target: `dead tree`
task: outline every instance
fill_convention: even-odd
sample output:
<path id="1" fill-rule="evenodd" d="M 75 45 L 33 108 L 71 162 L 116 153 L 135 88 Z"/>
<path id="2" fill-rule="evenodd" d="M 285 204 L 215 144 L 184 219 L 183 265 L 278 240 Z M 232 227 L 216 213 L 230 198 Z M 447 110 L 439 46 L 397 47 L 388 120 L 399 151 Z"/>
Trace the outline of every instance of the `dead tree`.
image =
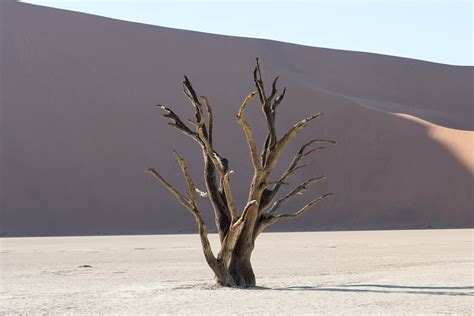
<path id="1" fill-rule="evenodd" d="M 204 160 L 204 178 L 207 192 L 200 191 L 195 185 L 190 175 L 185 160 L 174 151 L 175 156 L 184 176 L 188 190 L 184 196 L 168 182 L 153 167 L 146 170 L 158 179 L 195 218 L 199 231 L 202 247 L 206 261 L 214 273 L 217 283 L 224 286 L 239 287 L 251 287 L 256 285 L 255 277 L 250 260 L 256 238 L 268 226 L 280 220 L 297 218 L 307 212 L 325 198 L 332 195 L 331 193 L 317 197 L 300 209 L 292 213 L 278 213 L 280 207 L 287 201 L 307 190 L 308 186 L 324 179 L 324 177 L 308 179 L 277 200 L 277 195 L 281 188 L 297 170 L 306 166 L 301 160 L 324 147 L 315 145 L 323 143 L 334 144 L 332 140 L 314 139 L 302 145 L 282 175 L 275 181 L 270 181 L 269 177 L 285 147 L 291 139 L 295 137 L 312 121 L 321 117 L 323 113 L 316 113 L 296 123 L 283 135 L 279 138 L 276 132 L 276 110 L 284 98 L 286 88 L 279 94 L 277 90 L 277 76 L 273 81 L 270 93 L 266 92 L 263 82 L 258 58 L 253 73 L 253 80 L 257 89 L 245 98 L 236 116 L 237 122 L 241 126 L 247 142 L 254 171 L 245 207 L 239 211 L 234 200 L 231 185 L 231 172 L 228 161 L 213 147 L 213 113 L 208 99 L 204 96 L 198 97 L 188 78 L 184 77 L 183 85 L 184 93 L 194 108 L 195 120 L 184 121 L 167 106 L 157 105 L 165 112 L 164 116 L 170 119 L 170 125 L 196 141 L 201 147 Z M 263 148 L 259 154 L 251 128 L 245 119 L 245 109 L 257 94 L 266 120 L 267 133 Z M 198 201 L 198 195 L 209 198 L 215 214 L 216 224 L 220 240 L 220 249 L 216 256 L 213 252 L 208 239 L 208 229 L 202 217 Z"/>

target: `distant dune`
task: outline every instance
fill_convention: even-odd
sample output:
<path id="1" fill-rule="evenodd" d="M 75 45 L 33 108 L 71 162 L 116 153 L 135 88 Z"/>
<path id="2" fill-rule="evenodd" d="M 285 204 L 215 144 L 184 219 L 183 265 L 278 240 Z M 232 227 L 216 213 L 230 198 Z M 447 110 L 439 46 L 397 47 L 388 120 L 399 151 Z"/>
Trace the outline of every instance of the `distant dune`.
<path id="1" fill-rule="evenodd" d="M 325 112 L 324 116 L 288 147 L 281 169 L 303 141 L 316 136 L 337 139 L 337 145 L 314 156 L 305 174 L 329 177 L 304 197 L 287 205 L 290 212 L 313 195 L 329 192 L 336 193 L 303 218 L 274 227 L 279 230 L 423 228 L 428 227 L 473 227 L 474 183 L 474 67 L 453 66 L 374 54 L 308 47 L 272 41 L 205 34 L 127 22 L 6 0 L 0 2 L 1 52 L 1 148 L 0 233 L 5 236 L 195 232 L 193 220 L 157 182 L 143 171 L 148 167 L 155 167 L 184 191 L 183 181 L 171 152 L 174 148 L 189 161 L 195 181 L 203 188 L 200 148 L 186 137 L 169 127 L 154 104 L 162 103 L 171 107 L 184 117 L 192 117 L 192 109 L 181 93 L 182 75 L 187 73 L 199 93 L 209 97 L 216 116 L 216 148 L 230 161 L 236 198 L 243 207 L 251 174 L 251 165 L 243 134 L 235 120 L 235 115 L 244 97 L 253 89 L 251 72 L 256 56 L 261 58 L 267 85 L 276 74 L 287 88 L 286 100 L 281 106 L 278 124 L 280 134 L 294 122 L 314 112 Z M 264 129 L 263 118 L 257 104 L 252 104 L 248 117 L 257 137 L 262 141 Z M 210 207 L 203 202 L 208 224 L 213 227 Z M 294 183 L 305 177 L 299 173 Z"/>

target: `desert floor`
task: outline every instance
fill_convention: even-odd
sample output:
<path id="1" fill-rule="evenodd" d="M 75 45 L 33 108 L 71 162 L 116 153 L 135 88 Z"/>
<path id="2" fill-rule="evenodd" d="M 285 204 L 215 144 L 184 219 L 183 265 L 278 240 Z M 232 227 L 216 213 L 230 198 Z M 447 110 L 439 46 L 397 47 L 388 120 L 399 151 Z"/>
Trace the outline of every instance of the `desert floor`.
<path id="1" fill-rule="evenodd" d="M 0 238 L 1 254 L 1 281 L 0 314 L 16 313 L 145 313 L 242 314 L 246 313 L 287 314 L 316 313 L 339 314 L 445 314 L 468 315 L 473 313 L 474 293 L 473 250 L 473 230 L 439 230 L 285 233 L 265 233 L 257 241 L 253 261 L 259 287 L 251 290 L 220 288 L 213 284 L 212 276 L 203 258 L 197 235 L 15 238 Z"/>

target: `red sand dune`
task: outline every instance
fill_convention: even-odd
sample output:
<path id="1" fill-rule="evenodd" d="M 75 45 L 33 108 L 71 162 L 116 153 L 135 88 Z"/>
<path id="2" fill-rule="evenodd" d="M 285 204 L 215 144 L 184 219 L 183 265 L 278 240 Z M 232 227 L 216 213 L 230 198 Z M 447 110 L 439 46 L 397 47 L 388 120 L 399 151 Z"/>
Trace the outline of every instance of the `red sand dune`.
<path id="1" fill-rule="evenodd" d="M 194 177 L 202 188 L 202 163 L 199 147 L 185 136 L 170 128 L 154 104 L 165 103 L 184 117 L 193 117 L 192 109 L 181 93 L 182 76 L 186 72 L 200 94 L 208 95 L 216 116 L 216 148 L 230 160 L 236 199 L 244 205 L 251 174 L 251 166 L 245 140 L 234 116 L 244 97 L 253 89 L 251 73 L 256 55 L 261 58 L 267 85 L 276 74 L 287 88 L 286 101 L 280 106 L 279 127 L 280 134 L 294 122 L 314 112 L 324 112 L 325 116 L 292 143 L 282 161 L 282 169 L 301 143 L 315 136 L 337 139 L 337 145 L 314 156 L 305 174 L 329 177 L 326 182 L 316 185 L 305 197 L 288 204 L 286 210 L 291 211 L 314 195 L 330 192 L 336 193 L 303 218 L 274 226 L 279 230 L 416 228 L 423 227 L 473 227 L 474 122 L 473 67 L 453 66 L 374 54 L 308 47 L 272 41 L 222 36 L 150 26 L 9 1 L 1 1 L 1 197 L 0 234 L 5 235 L 48 235 L 195 232 L 193 220 L 164 188 L 143 170 L 154 166 L 176 185 L 184 190 L 183 181 L 171 152 L 174 148 L 189 161 Z M 263 118 L 257 104 L 253 104 L 249 118 L 258 139 L 263 139 Z M 210 206 L 202 202 L 209 225 L 213 227 Z M 293 183 L 303 180 L 303 174 L 297 174 Z"/>

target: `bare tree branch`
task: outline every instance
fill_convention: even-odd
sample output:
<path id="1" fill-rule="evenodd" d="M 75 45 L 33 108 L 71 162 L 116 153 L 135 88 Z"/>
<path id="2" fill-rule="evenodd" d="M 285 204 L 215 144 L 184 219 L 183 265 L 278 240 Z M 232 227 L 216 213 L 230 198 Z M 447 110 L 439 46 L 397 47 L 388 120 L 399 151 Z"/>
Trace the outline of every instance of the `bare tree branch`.
<path id="1" fill-rule="evenodd" d="M 276 220 L 285 219 L 294 219 L 304 214 L 316 205 L 325 198 L 333 195 L 333 193 L 328 193 L 313 200 L 307 204 L 302 208 L 298 211 L 292 214 L 282 214 L 274 215 L 274 216 Z"/>
<path id="2" fill-rule="evenodd" d="M 196 188 L 190 174 L 186 163 L 184 159 L 177 154 L 176 151 L 173 151 L 175 155 L 182 172 L 187 184 L 188 188 L 188 194 L 191 204 L 193 208 L 192 214 L 194 215 L 196 222 L 199 228 L 201 242 L 204 254 L 207 262 L 216 268 L 217 266 L 217 260 L 212 251 L 208 238 L 208 233 L 206 225 L 202 217 L 197 201 Z"/>
<path id="3" fill-rule="evenodd" d="M 299 165 L 299 162 L 305 157 L 317 151 L 326 148 L 324 147 L 317 147 L 310 150 L 306 151 L 309 146 L 315 143 L 330 143 L 334 145 L 335 141 L 323 139 L 313 139 L 308 142 L 302 145 L 299 150 L 294 157 L 287 168 L 277 181 L 269 182 L 268 185 L 274 184 L 273 188 L 268 190 L 264 196 L 263 195 L 264 199 L 260 201 L 260 213 L 262 213 L 275 197 L 282 185 L 287 185 L 286 180 L 298 170 L 307 166 L 307 164 Z"/>
<path id="4" fill-rule="evenodd" d="M 207 192 L 214 210 L 216 219 L 216 223 L 219 233 L 220 238 L 222 241 L 230 226 L 231 219 L 226 199 L 223 199 L 220 192 L 224 190 L 218 187 L 215 175 L 215 169 L 214 164 L 207 154 L 204 144 L 199 136 L 197 132 L 192 131 L 180 118 L 177 114 L 170 109 L 161 105 L 157 105 L 165 112 L 164 116 L 170 118 L 172 122 L 167 123 L 192 138 L 201 145 L 205 165 L 204 176 L 206 184 Z M 203 117 L 200 106 L 192 95 L 197 96 L 189 80 L 186 76 L 183 84 L 185 93 L 191 102 L 195 110 L 197 119 L 204 125 Z M 203 101 L 208 113 L 208 120 L 209 130 L 206 134 L 210 141 L 212 142 L 212 137 L 213 119 L 212 110 L 206 97 L 202 96 Z M 222 162 L 226 160 L 216 153 L 216 154 Z M 198 123 L 193 122 L 193 126 Z M 205 131 L 205 126 L 202 127 Z"/>
<path id="5" fill-rule="evenodd" d="M 231 227 L 226 237 L 222 243 L 221 249 L 217 257 L 217 260 L 221 260 L 226 267 L 228 267 L 230 263 L 230 259 L 233 251 L 235 247 L 237 241 L 243 228 L 251 208 L 253 207 L 257 207 L 257 200 L 253 200 L 248 202 L 244 209 L 241 216 Z"/>
<path id="6" fill-rule="evenodd" d="M 274 214 L 281 205 L 282 204 L 293 197 L 297 195 L 302 195 L 307 189 L 309 185 L 313 184 L 326 179 L 325 177 L 321 177 L 317 178 L 311 178 L 305 181 L 301 184 L 296 187 L 286 195 L 275 202 L 267 213 L 270 214 Z"/>
<path id="7" fill-rule="evenodd" d="M 203 153 L 205 165 L 204 176 L 206 184 L 207 191 L 212 205 L 214 210 L 216 223 L 218 229 L 220 240 L 223 241 L 230 227 L 231 223 L 231 217 L 223 191 L 223 187 L 218 187 L 216 178 L 215 173 L 215 168 L 213 163 L 208 156 L 203 145 Z"/>
<path id="8" fill-rule="evenodd" d="M 279 155 L 283 150 L 288 142 L 293 138 L 299 134 L 303 128 L 307 126 L 307 124 L 313 120 L 322 116 L 324 114 L 320 113 L 316 113 L 294 124 L 292 128 L 286 133 L 282 137 L 275 146 L 276 147 L 274 151 L 273 150 L 274 155 L 271 159 L 278 159 Z"/>
<path id="9" fill-rule="evenodd" d="M 153 168 L 149 168 L 145 171 L 151 174 L 162 183 L 162 185 L 170 191 L 183 206 L 191 212 L 193 212 L 193 207 L 186 198 L 180 193 L 169 183 Z"/>
<path id="10" fill-rule="evenodd" d="M 185 93 L 193 104 L 196 112 L 196 118 L 197 122 L 193 122 L 197 130 L 197 133 L 202 143 L 207 156 L 212 162 L 214 166 L 218 171 L 221 177 L 221 181 L 225 195 L 226 207 L 229 209 L 231 217 L 231 223 L 234 223 L 238 217 L 238 212 L 233 197 L 231 189 L 229 172 L 227 159 L 220 156 L 213 148 L 208 138 L 209 134 L 207 133 L 203 114 L 202 113 L 202 107 L 190 82 L 185 75 L 185 81 L 183 82 Z M 211 108 L 206 97 L 203 98 L 209 112 Z M 212 118 L 212 110 L 209 117 Z"/>
<path id="11" fill-rule="evenodd" d="M 189 200 L 195 209 L 199 208 L 198 207 L 197 202 L 197 191 L 189 172 L 188 168 L 183 158 L 180 157 L 174 149 L 173 152 L 182 171 L 188 187 L 187 195 L 188 195 Z"/>
<path id="12" fill-rule="evenodd" d="M 285 95 L 286 91 L 286 86 L 283 90 L 283 92 L 277 97 L 272 105 L 273 112 L 274 111 L 276 111 L 276 109 L 278 106 L 282 101 Z"/>
<path id="13" fill-rule="evenodd" d="M 257 150 L 252 132 L 251 128 L 244 118 L 245 109 L 250 102 L 252 98 L 256 95 L 256 92 L 254 91 L 246 97 L 243 103 L 240 108 L 238 113 L 236 117 L 238 122 L 241 126 L 245 134 L 249 148 L 252 160 L 253 167 L 256 171 L 261 169 L 261 165 L 258 156 Z"/>
<path id="14" fill-rule="evenodd" d="M 183 91 L 185 95 L 186 95 L 193 106 L 194 106 L 195 110 L 196 121 L 199 122 L 201 121 L 201 111 L 200 111 L 202 106 L 193 87 L 192 87 L 191 83 L 186 75 L 184 76 L 185 80 L 183 82 Z"/>
<path id="15" fill-rule="evenodd" d="M 208 121 L 208 140 L 211 145 L 212 145 L 213 124 L 213 114 L 208 100 L 207 97 L 203 96 L 201 96 L 201 98 L 205 106 L 207 111 Z"/>
<path id="16" fill-rule="evenodd" d="M 261 155 L 261 162 L 262 166 L 266 166 L 267 157 L 270 149 L 274 147 L 277 141 L 277 138 L 275 124 L 275 113 L 274 109 L 272 105 L 272 101 L 277 92 L 276 86 L 278 79 L 278 77 L 275 78 L 272 84 L 272 90 L 271 94 L 267 99 L 265 92 L 264 86 L 261 73 L 259 60 L 257 57 L 256 62 L 256 66 L 253 73 L 254 75 L 254 82 L 256 86 L 258 91 L 263 113 L 264 113 L 266 118 L 268 131 L 267 135 Z"/>
<path id="17" fill-rule="evenodd" d="M 256 58 L 256 66 L 254 69 L 253 74 L 254 78 L 254 82 L 256 85 L 260 100 L 260 102 L 263 104 L 265 102 L 266 98 L 264 90 L 263 84 L 260 67 L 259 58 Z"/>
<path id="18" fill-rule="evenodd" d="M 204 255 L 209 266 L 214 270 L 217 268 L 217 260 L 212 251 L 208 238 L 208 231 L 204 221 L 203 220 L 195 199 L 196 197 L 196 192 L 193 193 L 189 192 L 191 197 L 189 201 L 182 195 L 170 184 L 153 168 L 148 168 L 146 171 L 150 173 L 162 183 L 168 190 L 174 194 L 177 199 L 195 218 L 199 231 L 201 243 Z M 187 170 L 187 167 L 183 159 L 176 154 L 179 163 L 185 177 L 186 181 L 188 185 L 188 190 L 195 189 L 195 187 L 189 174 Z"/>
<path id="19" fill-rule="evenodd" d="M 288 167 L 280 178 L 277 182 L 278 183 L 284 182 L 285 180 L 297 170 L 308 165 L 298 165 L 301 160 L 306 157 L 315 152 L 327 148 L 322 146 L 314 148 L 308 151 L 305 150 L 314 143 L 321 142 L 334 144 L 336 142 L 331 140 L 317 139 L 313 139 L 308 142 L 302 145 L 300 149 L 294 157 Z"/>
<path id="20" fill-rule="evenodd" d="M 207 155 L 214 165 L 220 174 L 226 199 L 227 205 L 230 211 L 231 217 L 231 222 L 234 223 L 238 218 L 238 213 L 233 197 L 230 182 L 230 176 L 228 167 L 228 163 L 226 159 L 221 157 L 213 148 L 209 142 L 204 132 L 204 123 L 202 119 L 196 125 L 197 130 L 199 137 L 202 142 Z M 197 111 L 201 118 L 202 116 L 199 107 Z"/>
<path id="21" fill-rule="evenodd" d="M 243 211 L 239 219 L 234 225 L 235 226 L 241 225 L 241 224 L 245 223 L 250 212 L 253 206 L 257 207 L 258 205 L 258 201 L 256 200 L 252 200 L 248 202 Z"/>
<path id="22" fill-rule="evenodd" d="M 231 224 L 233 224 L 237 221 L 239 216 L 237 208 L 235 204 L 233 195 L 230 182 L 230 173 L 226 172 L 224 176 L 222 181 L 226 199 L 231 215 Z"/>
<path id="23" fill-rule="evenodd" d="M 205 164 L 205 175 L 206 185 L 216 216 L 216 222 L 219 232 L 220 239 L 223 240 L 229 229 L 231 224 L 231 213 L 225 193 L 223 176 L 228 170 L 228 161 L 217 153 L 212 147 L 213 119 L 212 109 L 208 100 L 205 96 L 201 96 L 208 115 L 208 130 L 206 130 L 206 126 L 201 104 L 197 98 L 197 95 L 189 79 L 185 75 L 185 79 L 183 82 L 184 92 L 192 104 L 195 110 L 196 122 L 193 123 L 197 130 L 197 136 L 202 146 Z M 221 178 L 219 188 L 217 188 L 217 181 L 215 175 L 216 168 Z M 231 209 L 235 212 L 235 207 Z"/>
<path id="24" fill-rule="evenodd" d="M 267 100 L 270 101 L 274 98 L 277 92 L 277 88 L 276 87 L 279 77 L 277 75 L 274 80 L 272 84 L 272 90 L 270 95 Z"/>
<path id="25" fill-rule="evenodd" d="M 161 108 L 165 113 L 163 116 L 170 118 L 172 122 L 167 123 L 185 134 L 191 137 L 195 140 L 200 143 L 197 133 L 193 132 L 187 125 L 182 122 L 178 115 L 169 108 L 165 106 L 158 104 L 157 106 Z"/>
<path id="26" fill-rule="evenodd" d="M 270 138 L 270 134 L 271 133 L 267 132 L 267 136 L 266 136 L 265 140 L 260 157 L 262 165 L 263 166 L 265 166 L 268 152 L 269 150 Z"/>
<path id="27" fill-rule="evenodd" d="M 259 223 L 258 228 L 256 234 L 257 235 L 262 232 L 265 228 L 274 223 L 282 219 L 293 219 L 297 218 L 301 216 L 307 212 L 315 206 L 325 198 L 333 195 L 333 193 L 329 193 L 319 197 L 311 201 L 295 213 L 291 214 L 287 214 L 269 215 L 265 217 L 262 217 Z"/>

